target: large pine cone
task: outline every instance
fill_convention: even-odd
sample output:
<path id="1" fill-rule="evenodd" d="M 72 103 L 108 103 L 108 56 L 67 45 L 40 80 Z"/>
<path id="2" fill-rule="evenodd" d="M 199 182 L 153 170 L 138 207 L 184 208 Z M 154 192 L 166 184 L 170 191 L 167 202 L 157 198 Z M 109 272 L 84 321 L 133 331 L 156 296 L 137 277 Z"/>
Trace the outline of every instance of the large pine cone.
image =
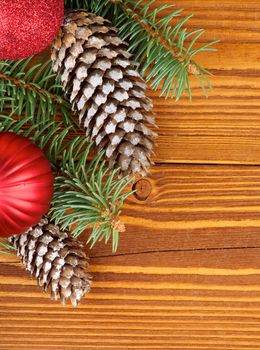
<path id="1" fill-rule="evenodd" d="M 48 218 L 43 218 L 38 225 L 31 228 L 24 234 L 11 236 L 9 240 L 14 246 L 17 251 L 17 255 L 21 258 L 22 263 L 26 268 L 37 280 L 39 285 L 43 287 L 45 292 L 50 291 L 52 299 L 56 300 L 60 297 L 63 304 L 68 298 L 75 307 L 80 300 L 90 289 L 90 277 L 86 270 L 88 266 L 87 256 L 83 251 L 83 246 L 75 239 L 66 232 L 60 230 L 58 226 L 49 223 Z"/>
<path id="2" fill-rule="evenodd" d="M 108 21 L 93 14 L 82 11 L 69 11 L 65 17 L 61 32 L 53 43 L 52 52 L 53 70 L 59 74 L 65 91 L 69 95 L 73 110 L 78 112 L 80 120 L 84 125 L 88 139 L 94 141 L 99 150 L 104 148 L 111 167 L 120 168 L 122 174 L 130 174 L 139 173 L 143 175 L 147 175 L 147 168 L 152 164 L 151 157 L 154 144 L 153 140 L 157 135 L 144 124 L 154 125 L 154 119 L 146 115 L 152 111 L 152 101 L 145 95 L 146 85 L 135 68 L 139 65 L 131 59 L 131 55 L 128 51 L 128 45 L 119 38 L 115 28 L 108 26 Z"/>

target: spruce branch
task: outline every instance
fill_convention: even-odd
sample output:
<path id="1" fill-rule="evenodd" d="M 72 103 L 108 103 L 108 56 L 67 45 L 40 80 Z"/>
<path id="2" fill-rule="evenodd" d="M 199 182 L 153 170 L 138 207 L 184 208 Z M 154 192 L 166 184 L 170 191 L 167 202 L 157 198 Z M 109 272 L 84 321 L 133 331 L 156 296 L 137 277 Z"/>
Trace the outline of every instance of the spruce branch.
<path id="1" fill-rule="evenodd" d="M 62 229 L 70 230 L 73 236 L 77 237 L 89 227 L 92 231 L 88 240 L 92 247 L 99 241 L 104 240 L 106 244 L 111 239 L 113 251 L 117 249 L 119 239 L 119 235 L 123 230 L 124 226 L 120 219 L 121 208 L 125 200 L 132 192 L 127 191 L 126 188 L 132 180 L 124 178 L 118 179 L 117 171 L 110 171 L 107 165 L 100 159 L 104 156 L 101 153 L 88 162 L 88 156 L 91 148 L 91 144 L 87 145 L 86 140 L 84 136 L 79 136 L 74 139 L 68 138 L 71 128 L 69 127 L 62 129 L 62 124 L 58 124 L 54 121 L 45 123 L 36 124 L 32 117 L 27 117 L 21 120 L 15 120 L 8 115 L 0 114 L 0 131 L 11 131 L 29 138 L 45 151 L 46 155 L 52 163 L 53 168 L 56 173 L 55 182 L 55 190 L 51 208 L 48 215 L 56 224 L 61 225 Z"/>
<path id="2" fill-rule="evenodd" d="M 56 177 L 55 186 L 55 192 L 53 200 L 53 209 L 51 209 L 51 213 L 57 224 L 64 228 L 73 226 L 73 235 L 76 237 L 86 230 L 86 228 L 92 228 L 92 232 L 87 242 L 91 242 L 91 248 L 98 241 L 104 240 L 106 244 L 112 237 L 112 243 L 113 251 L 116 251 L 118 244 L 118 236 L 120 232 L 124 232 L 124 227 L 119 218 L 121 208 L 125 199 L 129 196 L 130 193 L 125 193 L 125 189 L 132 181 L 132 179 L 126 180 L 127 178 L 117 179 L 118 170 L 110 172 L 106 165 L 105 161 L 100 161 L 104 156 L 103 152 L 91 160 L 90 164 L 86 167 L 87 160 L 91 145 L 85 148 L 85 140 L 80 137 L 76 137 L 64 151 L 60 163 L 60 175 Z"/>
<path id="3" fill-rule="evenodd" d="M 161 95 L 178 99 L 187 91 L 190 98 L 192 97 L 190 79 L 192 75 L 197 79 L 205 95 L 207 96 L 207 88 L 211 88 L 207 75 L 211 75 L 208 71 L 199 65 L 194 59 L 197 54 L 201 52 L 214 51 L 213 45 L 219 41 L 213 41 L 206 44 L 199 44 L 199 40 L 204 33 L 203 29 L 189 31 L 185 26 L 191 15 L 177 21 L 175 20 L 181 15 L 183 10 L 179 9 L 175 9 L 174 5 L 162 5 L 152 9 L 155 0 L 151 0 L 146 3 L 142 0 L 65 0 L 65 5 L 69 8 L 77 9 L 82 8 L 107 18 L 118 28 L 122 39 L 130 42 L 129 50 L 134 54 L 134 59 L 140 63 L 140 72 L 155 91 L 162 86 Z M 166 16 L 160 16 L 166 10 L 171 13 Z"/>
<path id="4" fill-rule="evenodd" d="M 61 116 L 66 126 L 76 123 L 73 117 L 72 119 L 70 104 L 63 95 L 61 86 L 55 80 L 56 76 L 52 71 L 52 67 L 50 59 L 43 56 L 38 58 L 35 63 L 35 58 L 31 58 L 15 61 L 0 61 L 0 112 L 7 111 L 16 116 L 21 117 L 34 116 L 36 123 L 47 122 L 59 116 Z"/>

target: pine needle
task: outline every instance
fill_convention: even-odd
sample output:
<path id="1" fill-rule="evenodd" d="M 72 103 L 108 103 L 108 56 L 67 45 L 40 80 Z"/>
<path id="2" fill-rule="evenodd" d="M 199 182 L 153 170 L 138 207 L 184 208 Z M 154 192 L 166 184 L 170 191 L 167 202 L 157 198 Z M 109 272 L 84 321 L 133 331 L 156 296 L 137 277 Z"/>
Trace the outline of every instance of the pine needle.
<path id="1" fill-rule="evenodd" d="M 0 61 L 0 113 L 4 111 L 10 111 L 10 113 L 19 117 L 33 116 L 36 123 L 47 122 L 61 115 L 65 125 L 76 124 L 76 120 L 72 117 L 70 104 L 63 95 L 61 86 L 56 81 L 56 76 L 52 71 L 52 64 L 49 57 L 41 56 L 36 61 L 33 57 L 26 59 L 14 61 Z"/>

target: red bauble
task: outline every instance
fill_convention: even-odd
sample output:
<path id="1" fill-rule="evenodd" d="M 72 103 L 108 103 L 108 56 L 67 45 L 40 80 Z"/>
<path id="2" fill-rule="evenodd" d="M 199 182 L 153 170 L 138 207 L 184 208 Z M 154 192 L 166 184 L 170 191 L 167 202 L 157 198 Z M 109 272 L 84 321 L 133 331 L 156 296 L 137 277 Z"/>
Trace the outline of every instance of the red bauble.
<path id="1" fill-rule="evenodd" d="M 19 59 L 31 56 L 41 51 L 49 45 L 58 33 L 64 14 L 64 0 L 0 0 L 0 59 Z"/>
<path id="2" fill-rule="evenodd" d="M 29 140 L 21 136 L 8 132 L 0 133 L 0 236 L 6 237 L 15 234 L 22 233 L 32 226 L 38 223 L 43 215 L 47 212 L 53 195 L 53 188 L 54 178 L 51 169 L 50 163 L 45 157 L 41 149 L 36 146 Z"/>

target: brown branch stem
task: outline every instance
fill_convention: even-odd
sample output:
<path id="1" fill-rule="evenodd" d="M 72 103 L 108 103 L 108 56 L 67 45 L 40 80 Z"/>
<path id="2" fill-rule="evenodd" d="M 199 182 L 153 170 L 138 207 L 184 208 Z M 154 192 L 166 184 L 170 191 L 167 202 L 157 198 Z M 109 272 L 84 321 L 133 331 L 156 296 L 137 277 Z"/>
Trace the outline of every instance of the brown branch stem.
<path id="1" fill-rule="evenodd" d="M 23 82 L 18 79 L 6 74 L 2 73 L 0 73 L 0 79 L 6 80 L 7 81 L 11 81 L 14 85 L 18 86 L 22 86 L 26 89 L 32 90 L 39 94 L 40 94 L 46 97 L 50 97 L 51 100 L 61 105 L 65 103 L 66 101 L 60 97 L 58 97 L 54 94 L 48 92 L 48 94 L 46 91 L 35 86 L 34 85 Z"/>
<path id="2" fill-rule="evenodd" d="M 178 60 L 183 64 L 189 60 L 189 57 L 182 57 L 176 48 L 172 47 L 163 36 L 156 32 L 156 30 L 144 22 L 141 17 L 135 11 L 134 16 L 134 20 L 136 20 L 139 24 L 152 38 L 153 39 L 158 39 L 159 42 L 164 46 L 167 51 L 171 52 L 172 56 Z M 116 4 L 116 3 L 120 4 L 129 15 L 133 18 L 132 14 L 133 10 L 130 5 L 126 5 L 123 1 L 119 0 L 110 0 L 111 2 Z M 192 74 L 193 75 L 199 75 L 200 73 L 194 63 L 189 63 L 187 66 L 188 73 Z"/>

